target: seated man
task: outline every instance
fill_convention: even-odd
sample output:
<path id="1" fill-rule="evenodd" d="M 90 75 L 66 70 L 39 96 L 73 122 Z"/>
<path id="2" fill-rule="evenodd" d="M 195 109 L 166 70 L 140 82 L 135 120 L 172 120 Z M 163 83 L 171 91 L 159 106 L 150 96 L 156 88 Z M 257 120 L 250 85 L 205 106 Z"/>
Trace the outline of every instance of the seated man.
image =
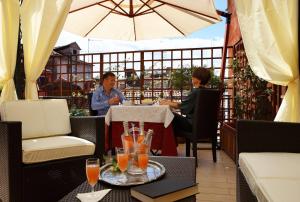
<path id="1" fill-rule="evenodd" d="M 195 107 L 196 98 L 196 94 L 197 90 L 201 88 L 205 88 L 206 83 L 207 84 L 211 77 L 209 69 L 205 68 L 196 68 L 193 73 L 192 76 L 192 80 L 193 88 L 185 100 L 181 101 L 183 103 L 173 102 L 169 100 L 161 100 L 160 103 L 162 105 L 168 105 L 172 108 L 176 109 L 180 109 L 181 113 L 186 116 L 185 117 L 179 114 L 175 113 L 174 114 L 175 116 L 172 122 L 173 127 L 175 135 L 176 136 L 181 136 L 181 134 L 176 134 L 176 131 L 184 131 L 191 132 L 192 130 L 192 120 Z"/>
<path id="2" fill-rule="evenodd" d="M 108 72 L 103 75 L 103 81 L 102 86 L 99 86 L 94 92 L 92 97 L 91 106 L 93 110 L 97 110 L 98 111 L 98 115 L 105 115 L 111 105 L 118 105 L 118 104 L 123 102 L 125 99 L 124 95 L 118 90 L 114 88 L 116 79 L 115 75 L 111 72 Z"/>

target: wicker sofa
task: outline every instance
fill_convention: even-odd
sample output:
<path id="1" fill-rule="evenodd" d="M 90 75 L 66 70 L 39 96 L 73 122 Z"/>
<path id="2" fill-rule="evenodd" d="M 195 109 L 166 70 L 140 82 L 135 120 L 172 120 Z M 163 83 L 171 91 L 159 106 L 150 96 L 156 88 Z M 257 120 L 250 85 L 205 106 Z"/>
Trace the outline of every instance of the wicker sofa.
<path id="1" fill-rule="evenodd" d="M 30 101 L 26 100 L 3 103 L 0 108 L 1 112 L 0 133 L 0 201 L 6 202 L 11 201 L 56 201 L 72 190 L 86 179 L 85 170 L 85 159 L 89 157 L 101 157 L 104 152 L 104 117 L 69 117 L 69 113 L 66 100 L 60 99 L 46 100 Z"/>
<path id="2" fill-rule="evenodd" d="M 237 122 L 237 160 L 238 164 L 237 169 L 237 201 L 242 202 L 247 202 L 258 201 L 262 202 L 269 201 L 279 202 L 283 201 L 287 202 L 298 201 L 300 200 L 300 123 L 277 122 L 265 121 L 251 121 L 243 120 Z"/>

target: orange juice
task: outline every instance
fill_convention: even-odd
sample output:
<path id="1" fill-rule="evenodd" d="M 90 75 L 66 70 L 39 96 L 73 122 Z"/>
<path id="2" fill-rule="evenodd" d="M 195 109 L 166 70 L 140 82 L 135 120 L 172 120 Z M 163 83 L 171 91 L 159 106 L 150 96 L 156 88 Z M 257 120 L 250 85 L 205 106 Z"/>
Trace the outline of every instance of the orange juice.
<path id="1" fill-rule="evenodd" d="M 86 169 L 86 173 L 89 184 L 93 186 L 96 184 L 99 178 L 99 174 L 100 170 L 98 165 L 87 165 Z"/>
<path id="2" fill-rule="evenodd" d="M 142 133 L 141 135 L 138 136 L 138 140 L 137 141 L 139 144 L 142 143 L 145 137 Z"/>
<path id="3" fill-rule="evenodd" d="M 143 142 L 145 138 L 144 131 L 144 122 L 139 122 L 140 130 L 140 134 L 139 134 L 137 142 L 139 143 L 139 144 Z"/>
<path id="4" fill-rule="evenodd" d="M 124 149 L 128 151 L 130 151 L 133 147 L 133 137 L 128 135 L 125 135 L 124 138 Z"/>
<path id="5" fill-rule="evenodd" d="M 140 144 L 138 147 L 138 153 L 142 153 L 143 154 L 148 152 L 147 149 L 148 149 L 148 145 L 146 144 Z"/>
<path id="6" fill-rule="evenodd" d="M 128 164 L 128 154 L 117 154 L 117 160 L 118 166 L 121 171 L 122 172 L 126 171 Z"/>
<path id="7" fill-rule="evenodd" d="M 138 154 L 138 164 L 139 168 L 142 168 L 140 169 L 145 170 L 147 168 L 148 162 L 148 154 Z"/>

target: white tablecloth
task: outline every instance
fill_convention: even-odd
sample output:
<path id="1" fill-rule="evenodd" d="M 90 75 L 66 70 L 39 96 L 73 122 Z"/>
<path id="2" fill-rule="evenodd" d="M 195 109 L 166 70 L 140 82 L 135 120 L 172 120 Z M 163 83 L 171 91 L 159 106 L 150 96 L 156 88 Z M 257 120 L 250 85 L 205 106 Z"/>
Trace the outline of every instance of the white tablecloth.
<path id="1" fill-rule="evenodd" d="M 105 122 L 108 126 L 109 125 L 111 121 L 128 121 L 139 122 L 139 121 L 155 123 L 164 123 L 164 127 L 167 128 L 170 124 L 174 117 L 174 116 L 168 105 L 158 105 L 144 106 L 138 105 L 130 106 L 118 105 L 116 106 L 111 106 L 105 117 Z"/>

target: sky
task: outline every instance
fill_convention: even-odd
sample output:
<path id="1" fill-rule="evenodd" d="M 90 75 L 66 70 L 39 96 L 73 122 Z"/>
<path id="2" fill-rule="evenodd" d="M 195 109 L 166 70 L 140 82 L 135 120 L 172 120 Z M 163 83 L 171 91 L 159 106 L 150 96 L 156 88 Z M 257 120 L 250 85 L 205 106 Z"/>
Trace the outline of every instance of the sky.
<path id="1" fill-rule="evenodd" d="M 59 37 L 56 46 L 66 45 L 75 41 L 77 42 L 81 49 L 81 53 L 111 52 L 122 51 L 144 50 L 155 49 L 165 49 L 188 48 L 210 47 L 213 46 L 223 46 L 223 41 L 225 30 L 225 23 L 226 19 L 222 18 L 222 22 L 212 25 L 208 27 L 195 32 L 186 37 L 182 38 L 157 39 L 153 40 L 146 40 L 134 42 L 121 41 L 102 39 L 93 39 L 83 38 L 77 35 L 63 31 Z M 227 7 L 227 0 L 215 0 L 215 6 L 217 10 L 226 11 Z"/>

